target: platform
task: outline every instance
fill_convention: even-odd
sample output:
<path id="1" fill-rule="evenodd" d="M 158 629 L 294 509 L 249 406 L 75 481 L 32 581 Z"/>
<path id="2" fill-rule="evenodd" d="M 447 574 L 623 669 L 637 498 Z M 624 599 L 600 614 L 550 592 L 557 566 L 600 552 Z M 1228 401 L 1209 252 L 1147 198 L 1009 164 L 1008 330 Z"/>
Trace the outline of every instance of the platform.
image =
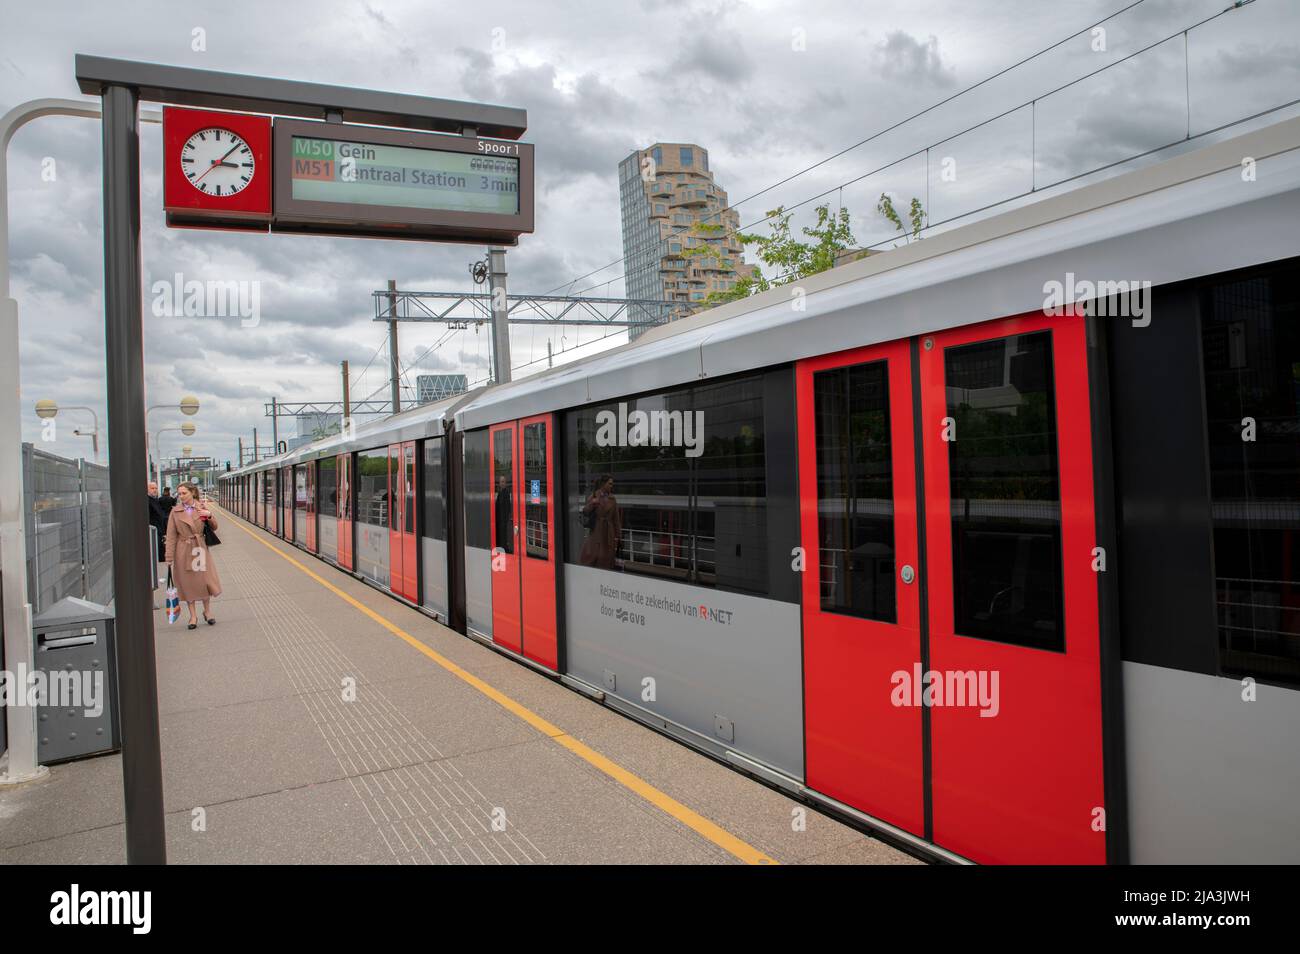
<path id="1" fill-rule="evenodd" d="M 916 859 L 650 729 L 472 640 L 228 513 L 221 513 L 223 546 L 213 551 L 225 592 L 212 606 L 217 625 L 190 631 L 155 614 L 168 857 L 171 863 L 662 864 L 919 863 Z M 53 766 L 48 780 L 0 793 L 0 863 L 122 863 L 125 859 L 120 756 L 111 755 Z"/>

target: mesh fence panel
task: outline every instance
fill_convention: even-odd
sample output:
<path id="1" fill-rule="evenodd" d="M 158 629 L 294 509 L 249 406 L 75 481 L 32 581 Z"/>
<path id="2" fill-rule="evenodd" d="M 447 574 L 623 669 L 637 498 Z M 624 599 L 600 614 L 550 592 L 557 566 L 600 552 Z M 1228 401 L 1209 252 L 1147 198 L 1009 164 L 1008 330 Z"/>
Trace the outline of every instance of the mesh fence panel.
<path id="1" fill-rule="evenodd" d="M 69 460 L 23 444 L 23 455 L 29 600 L 36 615 L 68 596 L 82 597 L 106 605 L 113 597 L 110 505 L 107 467 L 78 460 Z"/>
<path id="2" fill-rule="evenodd" d="M 87 598 L 96 603 L 106 604 L 113 598 L 113 568 L 111 522 L 111 505 L 109 493 L 109 474 L 108 467 L 82 461 Z"/>

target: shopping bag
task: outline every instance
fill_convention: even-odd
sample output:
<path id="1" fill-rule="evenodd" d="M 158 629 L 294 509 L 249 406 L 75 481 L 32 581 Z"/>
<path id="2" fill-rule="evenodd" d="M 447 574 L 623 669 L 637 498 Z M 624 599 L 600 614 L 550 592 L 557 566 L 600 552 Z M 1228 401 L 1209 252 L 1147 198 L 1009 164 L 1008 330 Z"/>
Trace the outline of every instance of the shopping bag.
<path id="1" fill-rule="evenodd" d="M 169 565 L 166 579 L 165 604 L 166 617 L 168 624 L 172 624 L 178 620 L 180 616 L 178 591 L 173 584 L 171 568 Z"/>

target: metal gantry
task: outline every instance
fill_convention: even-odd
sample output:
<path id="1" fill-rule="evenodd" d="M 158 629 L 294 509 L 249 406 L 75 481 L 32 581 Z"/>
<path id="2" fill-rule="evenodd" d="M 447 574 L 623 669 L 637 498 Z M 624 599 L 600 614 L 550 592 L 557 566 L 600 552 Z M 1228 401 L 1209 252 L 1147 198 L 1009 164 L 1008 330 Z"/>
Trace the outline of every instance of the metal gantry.
<path id="1" fill-rule="evenodd" d="M 507 295 L 507 313 L 510 324 L 531 325 L 562 325 L 643 327 L 666 323 L 682 306 L 681 302 L 656 300 L 559 295 Z M 488 324 L 492 318 L 492 296 L 490 292 L 391 291 L 387 289 L 373 292 L 375 321 L 406 321 L 442 323 L 467 329 L 470 324 Z"/>

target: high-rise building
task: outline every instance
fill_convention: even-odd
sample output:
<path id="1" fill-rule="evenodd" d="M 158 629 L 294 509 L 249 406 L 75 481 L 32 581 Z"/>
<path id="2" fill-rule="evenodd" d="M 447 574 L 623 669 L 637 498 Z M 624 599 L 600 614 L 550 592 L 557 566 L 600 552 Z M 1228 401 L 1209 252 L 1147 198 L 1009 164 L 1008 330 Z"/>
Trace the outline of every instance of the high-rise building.
<path id="1" fill-rule="evenodd" d="M 688 143 L 657 143 L 632 153 L 620 163 L 619 172 L 626 297 L 637 299 L 665 300 L 682 303 L 672 313 L 673 319 L 692 313 L 711 292 L 728 290 L 756 269 L 741 260 L 742 246 L 735 234 L 739 227 L 739 214 L 728 206 L 727 193 L 716 184 L 709 168 L 707 149 Z M 692 229 L 696 223 L 722 227 L 717 231 Z M 636 338 L 645 328 L 632 327 L 629 337 Z M 701 248 L 708 248 L 711 254 L 692 254 Z"/>

